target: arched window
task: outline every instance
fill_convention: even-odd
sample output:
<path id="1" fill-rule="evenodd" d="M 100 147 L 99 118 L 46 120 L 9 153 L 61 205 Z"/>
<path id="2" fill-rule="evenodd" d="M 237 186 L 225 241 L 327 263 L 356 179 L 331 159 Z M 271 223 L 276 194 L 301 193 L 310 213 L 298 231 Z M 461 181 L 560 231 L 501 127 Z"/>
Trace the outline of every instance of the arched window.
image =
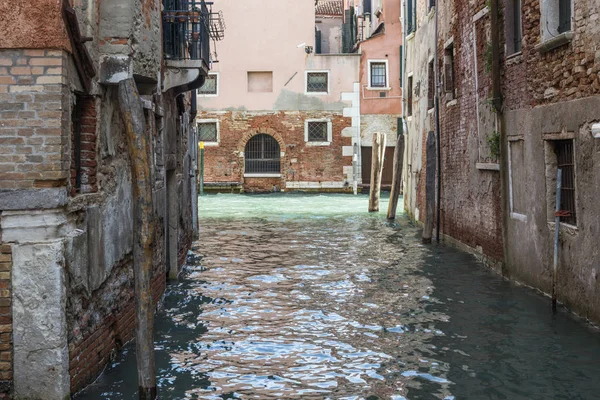
<path id="1" fill-rule="evenodd" d="M 246 145 L 244 154 L 245 158 L 245 173 L 280 173 L 280 148 L 279 144 L 272 136 L 265 134 L 258 134 L 250 139 Z"/>

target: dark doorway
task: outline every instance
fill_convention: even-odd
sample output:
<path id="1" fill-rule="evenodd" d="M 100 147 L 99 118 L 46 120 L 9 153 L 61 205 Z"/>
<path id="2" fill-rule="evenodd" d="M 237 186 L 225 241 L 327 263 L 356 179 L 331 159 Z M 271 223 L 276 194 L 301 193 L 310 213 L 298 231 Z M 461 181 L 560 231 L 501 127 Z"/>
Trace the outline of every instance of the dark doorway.
<path id="1" fill-rule="evenodd" d="M 391 186 L 393 179 L 393 167 L 394 147 L 386 147 L 385 152 L 383 173 L 382 174 L 382 187 L 387 188 Z M 372 147 L 361 147 L 362 163 L 362 183 L 366 186 L 370 185 L 372 158 Z"/>

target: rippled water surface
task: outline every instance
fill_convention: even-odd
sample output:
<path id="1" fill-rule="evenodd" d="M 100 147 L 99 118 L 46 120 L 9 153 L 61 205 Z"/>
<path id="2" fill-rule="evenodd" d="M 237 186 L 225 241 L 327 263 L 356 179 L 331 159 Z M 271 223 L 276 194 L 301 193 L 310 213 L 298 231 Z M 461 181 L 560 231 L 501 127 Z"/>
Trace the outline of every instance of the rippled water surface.
<path id="1" fill-rule="evenodd" d="M 530 290 L 505 282 L 466 254 L 444 247 L 422 247 L 417 229 L 404 219 L 389 224 L 385 219 L 386 202 L 381 205 L 382 214 L 366 214 L 368 200 L 366 196 L 281 194 L 277 195 L 213 195 L 200 198 L 201 232 L 180 282 L 170 285 L 156 321 L 156 362 L 161 399 L 285 398 L 296 399 L 476 399 L 600 399 L 600 336 L 595 329 L 564 311 L 552 316 L 548 299 Z M 79 399 L 136 399 L 137 384 L 134 349 L 130 343 L 107 370 Z"/>

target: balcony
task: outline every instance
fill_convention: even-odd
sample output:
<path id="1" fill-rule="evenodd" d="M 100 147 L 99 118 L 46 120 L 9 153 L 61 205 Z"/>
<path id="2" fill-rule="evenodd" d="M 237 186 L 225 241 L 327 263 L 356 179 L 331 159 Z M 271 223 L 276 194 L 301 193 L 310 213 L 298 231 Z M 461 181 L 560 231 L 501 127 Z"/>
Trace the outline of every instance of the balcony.
<path id="1" fill-rule="evenodd" d="M 213 13 L 209 6 L 212 7 L 212 3 L 207 3 L 203 0 L 164 0 L 164 8 L 162 20 L 163 26 L 163 39 L 165 66 L 166 70 L 163 91 L 174 90 L 178 93 L 199 88 L 204 82 L 210 68 L 211 57 L 210 46 L 210 39 L 217 40 L 223 38 L 224 26 L 221 13 Z"/>

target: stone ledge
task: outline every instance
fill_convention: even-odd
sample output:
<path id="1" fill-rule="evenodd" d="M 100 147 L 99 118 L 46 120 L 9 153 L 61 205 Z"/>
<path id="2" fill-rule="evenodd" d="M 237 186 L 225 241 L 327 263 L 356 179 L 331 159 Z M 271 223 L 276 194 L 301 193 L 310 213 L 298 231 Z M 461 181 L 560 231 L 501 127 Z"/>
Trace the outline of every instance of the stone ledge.
<path id="1" fill-rule="evenodd" d="M 44 188 L 44 189 L 0 190 L 0 210 L 9 211 L 39 209 L 52 209 L 59 208 L 67 204 L 69 199 L 66 188 Z"/>
<path id="2" fill-rule="evenodd" d="M 550 39 L 546 40 L 535 46 L 535 50 L 542 54 L 569 43 L 573 40 L 574 36 L 574 32 L 565 32 Z"/>

